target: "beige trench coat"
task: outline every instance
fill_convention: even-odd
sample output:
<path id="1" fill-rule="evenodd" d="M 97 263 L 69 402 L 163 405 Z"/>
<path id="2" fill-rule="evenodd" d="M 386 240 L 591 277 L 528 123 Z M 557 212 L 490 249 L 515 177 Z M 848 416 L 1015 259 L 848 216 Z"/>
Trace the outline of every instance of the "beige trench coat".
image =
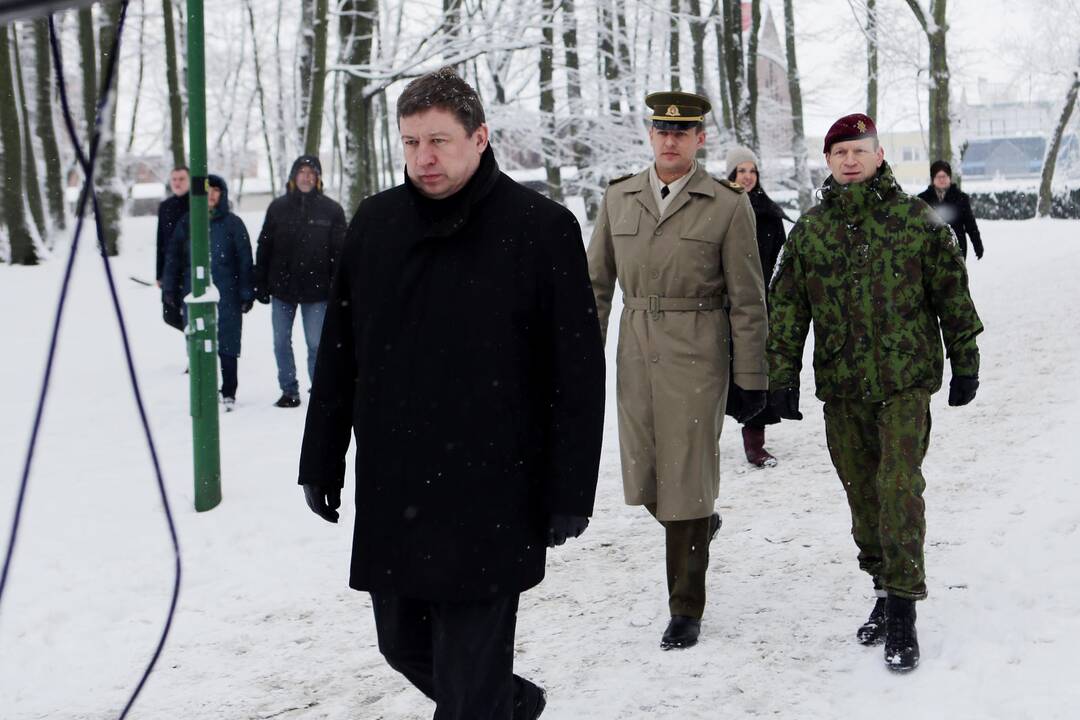
<path id="1" fill-rule="evenodd" d="M 765 351 L 767 316 L 753 211 L 746 195 L 709 175 L 701 164 L 660 218 L 647 170 L 608 186 L 588 250 L 589 268 L 604 340 L 617 279 L 624 295 L 617 353 L 617 400 L 622 472 L 627 505 L 656 504 L 659 520 L 685 520 L 706 517 L 712 512 L 719 488 L 719 442 L 729 382 L 729 344 L 734 347 L 734 380 L 742 389 L 767 389 Z M 730 331 L 729 316 L 722 308 L 730 302 Z"/>

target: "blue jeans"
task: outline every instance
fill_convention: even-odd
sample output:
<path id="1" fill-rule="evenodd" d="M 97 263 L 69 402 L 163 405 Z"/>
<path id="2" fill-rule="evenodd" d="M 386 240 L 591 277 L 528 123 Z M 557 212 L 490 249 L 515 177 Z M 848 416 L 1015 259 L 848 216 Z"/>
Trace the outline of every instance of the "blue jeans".
<path id="1" fill-rule="evenodd" d="M 299 388 L 292 345 L 292 330 L 298 304 L 272 298 L 271 313 L 275 356 L 278 372 L 278 380 L 280 388 L 285 395 L 299 396 Z M 319 342 L 327 306 L 327 302 L 299 303 L 307 352 L 307 360 L 309 380 L 313 378 Z"/>

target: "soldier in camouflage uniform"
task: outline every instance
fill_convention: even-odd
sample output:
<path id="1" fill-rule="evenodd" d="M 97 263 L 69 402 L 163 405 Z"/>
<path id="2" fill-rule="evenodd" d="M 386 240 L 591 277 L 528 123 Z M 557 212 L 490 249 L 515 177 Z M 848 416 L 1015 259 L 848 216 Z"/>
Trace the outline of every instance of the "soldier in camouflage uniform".
<path id="1" fill-rule="evenodd" d="M 926 597 L 923 548 L 925 532 L 922 463 L 930 436 L 929 396 L 940 388 L 943 374 L 942 336 L 952 368 L 949 405 L 965 405 L 973 399 L 978 385 L 979 354 L 975 338 L 983 328 L 969 295 L 966 268 L 952 231 L 924 202 L 902 192 L 884 158 L 872 119 L 860 114 L 838 119 L 826 137 L 824 150 L 832 175 L 822 188 L 821 203 L 804 214 L 790 234 L 771 285 L 768 351 L 771 404 L 783 418 L 799 419 L 798 394 L 804 342 L 812 321 L 814 329 L 814 368 L 818 398 L 823 401 L 827 440 L 832 460 L 846 491 L 861 568 L 873 577 L 877 600 L 869 619 L 856 633 L 860 641 L 869 645 L 884 641 L 886 663 L 893 670 L 913 670 L 919 659 L 914 602 Z"/>

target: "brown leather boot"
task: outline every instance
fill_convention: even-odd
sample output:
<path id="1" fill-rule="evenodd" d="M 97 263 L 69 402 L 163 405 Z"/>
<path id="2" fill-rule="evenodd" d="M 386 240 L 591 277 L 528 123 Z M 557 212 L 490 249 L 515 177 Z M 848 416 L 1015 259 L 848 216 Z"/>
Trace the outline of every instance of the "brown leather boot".
<path id="1" fill-rule="evenodd" d="M 744 449 L 748 462 L 758 467 L 772 467 L 777 465 L 777 459 L 764 449 L 765 432 L 764 427 L 757 427 L 743 426 L 742 431 Z"/>

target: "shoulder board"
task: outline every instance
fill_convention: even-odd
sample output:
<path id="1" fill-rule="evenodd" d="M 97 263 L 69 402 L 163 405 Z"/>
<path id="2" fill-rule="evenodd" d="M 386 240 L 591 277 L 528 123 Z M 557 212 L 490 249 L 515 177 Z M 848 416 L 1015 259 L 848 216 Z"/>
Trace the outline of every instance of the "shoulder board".
<path id="1" fill-rule="evenodd" d="M 637 173 L 630 173 L 614 179 L 609 181 L 608 185 L 610 186 L 626 180 L 634 176 Z"/>
<path id="2" fill-rule="evenodd" d="M 720 178 L 713 176 L 713 179 L 719 184 L 727 189 L 739 194 L 744 193 L 745 192 L 745 188 L 737 182 L 731 181 L 725 178 Z"/>

